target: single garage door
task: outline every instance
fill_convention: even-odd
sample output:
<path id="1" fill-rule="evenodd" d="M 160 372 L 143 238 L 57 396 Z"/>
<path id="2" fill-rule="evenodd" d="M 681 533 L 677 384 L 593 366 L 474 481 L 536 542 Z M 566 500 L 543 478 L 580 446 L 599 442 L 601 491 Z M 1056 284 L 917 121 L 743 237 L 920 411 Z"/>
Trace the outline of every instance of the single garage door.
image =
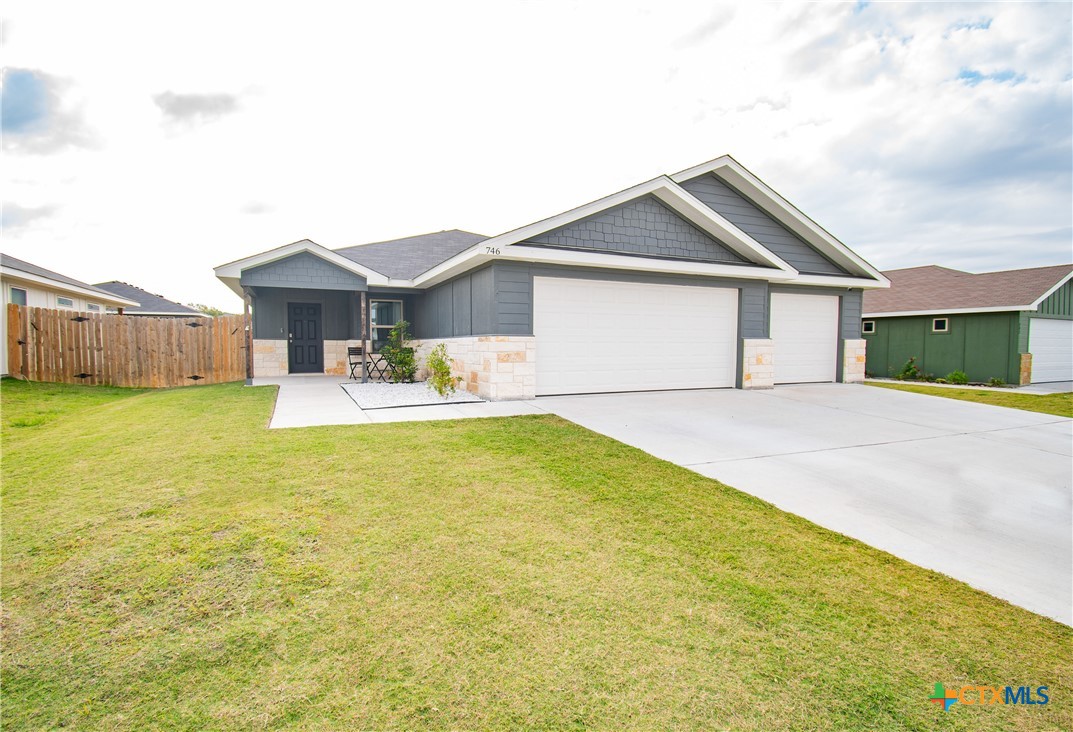
<path id="1" fill-rule="evenodd" d="M 835 381 L 838 349 L 838 297 L 801 294 L 771 293 L 771 336 L 774 343 L 774 382 L 779 384 Z"/>
<path id="2" fill-rule="evenodd" d="M 534 282 L 534 333 L 536 340 L 536 395 L 724 387 L 734 387 L 736 373 L 738 289 L 535 277 Z"/>
<path id="3" fill-rule="evenodd" d="M 1032 355 L 1032 383 L 1067 381 L 1073 380 L 1073 321 L 1038 318 L 1030 318 L 1029 323 L 1029 351 Z"/>

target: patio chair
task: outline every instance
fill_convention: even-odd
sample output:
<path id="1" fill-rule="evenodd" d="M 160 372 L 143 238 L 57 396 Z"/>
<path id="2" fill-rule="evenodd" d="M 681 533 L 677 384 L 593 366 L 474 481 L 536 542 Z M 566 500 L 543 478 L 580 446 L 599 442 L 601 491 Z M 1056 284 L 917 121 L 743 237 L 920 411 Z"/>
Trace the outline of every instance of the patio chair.
<path id="1" fill-rule="evenodd" d="M 354 373 L 357 369 L 361 368 L 366 361 L 366 355 L 362 346 L 347 347 L 348 357 L 348 361 L 350 372 L 350 378 L 357 380 L 359 377 Z"/>

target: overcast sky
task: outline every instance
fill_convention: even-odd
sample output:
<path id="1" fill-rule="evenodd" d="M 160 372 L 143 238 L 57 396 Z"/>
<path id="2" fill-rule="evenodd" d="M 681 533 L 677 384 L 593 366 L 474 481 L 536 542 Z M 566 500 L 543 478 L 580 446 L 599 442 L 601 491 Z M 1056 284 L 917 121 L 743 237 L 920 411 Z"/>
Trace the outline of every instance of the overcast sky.
<path id="1" fill-rule="evenodd" d="M 880 269 L 935 263 L 979 272 L 1073 261 L 1071 4 L 769 4 L 546 2 L 436 3 L 6 2 L 3 9 L 3 252 L 86 281 L 123 280 L 178 301 L 240 309 L 240 301 L 212 276 L 214 266 L 306 237 L 332 248 L 453 228 L 496 235 L 651 178 L 728 153 Z"/>

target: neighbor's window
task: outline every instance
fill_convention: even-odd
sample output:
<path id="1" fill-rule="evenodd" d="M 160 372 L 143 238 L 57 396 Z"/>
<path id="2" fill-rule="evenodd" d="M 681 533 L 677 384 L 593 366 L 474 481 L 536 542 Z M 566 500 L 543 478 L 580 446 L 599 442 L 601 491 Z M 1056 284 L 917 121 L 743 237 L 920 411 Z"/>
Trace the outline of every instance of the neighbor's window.
<path id="1" fill-rule="evenodd" d="M 865 320 L 862 324 L 862 334 L 873 334 L 876 332 L 875 321 Z"/>
<path id="2" fill-rule="evenodd" d="M 399 321 L 403 319 L 403 302 L 399 300 L 370 300 L 370 323 L 371 329 L 370 334 L 373 352 L 379 352 L 381 347 L 386 343 L 392 327 Z"/>
<path id="3" fill-rule="evenodd" d="M 11 287 L 10 290 L 10 303 L 18 305 L 27 305 L 27 291 L 21 288 Z"/>
<path id="4" fill-rule="evenodd" d="M 934 318 L 932 322 L 932 332 L 941 333 L 949 332 L 949 323 L 947 318 Z"/>
<path id="5" fill-rule="evenodd" d="M 70 308 L 74 308 L 74 303 L 73 299 L 65 297 L 57 297 L 56 301 L 58 307 Z"/>
<path id="6" fill-rule="evenodd" d="M 93 303 L 87 303 L 87 311 L 98 312 L 102 311 L 100 305 Z"/>

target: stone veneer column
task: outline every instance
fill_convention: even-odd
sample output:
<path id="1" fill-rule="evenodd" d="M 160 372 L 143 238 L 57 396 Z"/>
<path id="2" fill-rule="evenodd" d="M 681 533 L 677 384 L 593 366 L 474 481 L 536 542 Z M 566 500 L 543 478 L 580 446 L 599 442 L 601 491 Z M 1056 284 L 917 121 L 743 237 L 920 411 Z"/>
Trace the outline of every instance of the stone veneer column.
<path id="1" fill-rule="evenodd" d="M 254 339 L 253 344 L 253 377 L 275 377 L 289 374 L 287 340 Z"/>
<path id="2" fill-rule="evenodd" d="M 1032 353 L 1021 353 L 1019 364 L 1019 385 L 1023 386 L 1031 384 L 1032 372 Z"/>
<path id="3" fill-rule="evenodd" d="M 863 339 L 845 339 L 843 343 L 843 360 L 842 383 L 861 383 L 865 380 L 866 360 L 866 351 L 867 341 Z"/>
<path id="4" fill-rule="evenodd" d="M 536 342 L 533 336 L 470 336 L 450 338 L 413 340 L 410 344 L 414 347 L 419 369 L 418 378 L 428 378 L 425 369 L 425 360 L 429 352 L 439 343 L 444 343 L 452 363 L 452 374 L 461 378 L 459 388 L 489 400 L 531 399 L 535 397 L 535 356 Z"/>
<path id="5" fill-rule="evenodd" d="M 742 339 L 742 389 L 759 389 L 774 388 L 774 341 L 770 339 Z"/>

